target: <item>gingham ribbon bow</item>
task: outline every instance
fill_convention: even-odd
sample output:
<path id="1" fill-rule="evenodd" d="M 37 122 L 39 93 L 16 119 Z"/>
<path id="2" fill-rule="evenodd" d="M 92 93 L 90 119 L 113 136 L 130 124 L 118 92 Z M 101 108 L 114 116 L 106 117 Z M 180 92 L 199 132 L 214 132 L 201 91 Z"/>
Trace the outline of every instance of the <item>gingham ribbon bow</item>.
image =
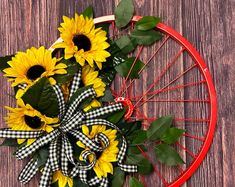
<path id="1" fill-rule="evenodd" d="M 118 103 L 102 107 L 85 113 L 78 109 L 82 102 L 89 98 L 94 98 L 96 94 L 93 88 L 89 88 L 81 92 L 67 108 L 65 102 L 62 92 L 58 85 L 54 85 L 53 88 L 57 96 L 59 107 L 60 126 L 53 131 L 47 134 L 41 131 L 15 131 L 8 129 L 0 129 L 0 138 L 35 139 L 37 140 L 30 145 L 20 148 L 16 153 L 17 159 L 23 159 L 31 155 L 36 151 L 45 145 L 49 144 L 49 155 L 41 176 L 39 187 L 45 187 L 50 186 L 53 172 L 59 170 L 61 170 L 64 175 L 72 178 L 78 176 L 81 181 L 91 186 L 98 185 L 102 187 L 108 187 L 108 182 L 107 178 L 101 178 L 95 177 L 89 180 L 87 176 L 87 171 L 93 168 L 96 163 L 96 156 L 95 152 L 102 152 L 110 143 L 108 138 L 102 133 L 96 135 L 94 139 L 89 139 L 86 135 L 81 132 L 81 126 L 84 124 L 88 126 L 97 125 L 104 125 L 119 131 L 118 127 L 108 121 L 103 119 L 98 118 L 102 116 L 123 109 L 122 103 Z M 67 136 L 69 134 L 74 136 L 86 146 L 89 150 L 82 152 L 81 157 L 90 164 L 85 165 L 75 161 L 73 155 L 73 150 Z M 25 184 L 31 180 L 39 169 L 38 166 L 38 161 L 33 158 L 26 164 L 19 176 L 19 181 Z M 122 137 L 121 147 L 117 157 L 118 166 L 125 172 L 137 172 L 137 166 L 122 164 L 126 153 L 127 143 L 124 137 Z M 71 98 L 78 89 L 81 78 L 81 70 L 74 77 L 72 84 L 69 98 Z M 93 155 L 93 162 L 89 163 L 88 158 L 89 155 Z M 73 166 L 71 170 L 67 169 L 70 162 Z M 104 144 L 104 146 L 99 145 L 101 140 Z"/>

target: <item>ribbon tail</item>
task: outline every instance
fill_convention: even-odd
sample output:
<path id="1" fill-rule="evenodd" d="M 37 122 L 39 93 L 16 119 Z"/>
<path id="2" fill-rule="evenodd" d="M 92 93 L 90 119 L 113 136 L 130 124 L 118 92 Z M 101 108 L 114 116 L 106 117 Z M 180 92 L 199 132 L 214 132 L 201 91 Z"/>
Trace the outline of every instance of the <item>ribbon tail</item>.
<path id="1" fill-rule="evenodd" d="M 69 176 L 68 163 L 69 162 L 73 164 L 74 165 L 76 165 L 73 157 L 73 149 L 68 139 L 64 134 L 62 137 L 62 143 L 61 160 L 61 168 L 62 172 L 65 176 Z"/>
<path id="2" fill-rule="evenodd" d="M 51 185 L 52 175 L 52 171 L 50 165 L 50 163 L 49 158 L 43 170 L 42 175 L 40 179 L 39 187 L 49 187 Z"/>
<path id="3" fill-rule="evenodd" d="M 79 89 L 81 78 L 81 76 L 82 72 L 80 68 L 79 70 L 75 75 L 72 82 L 70 91 L 69 100 L 71 98 L 73 94 L 78 90 L 76 89 Z"/>
<path id="4" fill-rule="evenodd" d="M 49 150 L 49 157 L 51 169 L 52 171 L 56 171 L 59 170 L 59 161 L 58 163 L 59 159 L 59 154 L 57 154 L 58 152 L 58 147 L 59 145 L 58 138 L 54 140 L 53 140 L 50 145 Z"/>
<path id="5" fill-rule="evenodd" d="M 59 130 L 55 130 L 51 132 L 52 133 L 46 134 L 46 135 L 39 138 L 34 142 L 30 145 L 29 146 L 25 146 L 19 149 L 16 153 L 16 158 L 20 160 L 25 158 L 27 157 L 37 150 L 41 147 L 45 145 L 50 142 L 60 134 Z"/>
<path id="6" fill-rule="evenodd" d="M 42 131 L 17 131 L 6 128 L 7 129 L 0 129 L 0 138 L 5 138 L 20 139 L 32 139 L 40 137 L 42 133 Z"/>
<path id="7" fill-rule="evenodd" d="M 37 164 L 38 164 L 37 160 L 36 160 L 32 158 L 26 165 L 21 172 L 19 176 L 19 178 L 18 178 L 21 183 L 26 184 L 35 176 L 38 170 Z"/>
<path id="8" fill-rule="evenodd" d="M 110 105 L 95 109 L 89 112 L 85 113 L 86 119 L 91 119 L 100 117 L 108 114 L 111 113 L 122 110 L 123 109 L 123 105 L 120 103 L 115 103 L 117 104 Z"/>
<path id="9" fill-rule="evenodd" d="M 118 165 L 122 171 L 130 173 L 134 173 L 138 172 L 138 167 L 135 165 L 130 165 L 118 163 Z"/>
<path id="10" fill-rule="evenodd" d="M 98 184 L 99 184 L 100 187 L 108 187 L 108 179 L 107 178 L 103 178 L 99 179 L 98 177 L 95 177 L 93 178 L 89 181 L 88 182 L 89 187 L 90 186 L 94 186 Z"/>

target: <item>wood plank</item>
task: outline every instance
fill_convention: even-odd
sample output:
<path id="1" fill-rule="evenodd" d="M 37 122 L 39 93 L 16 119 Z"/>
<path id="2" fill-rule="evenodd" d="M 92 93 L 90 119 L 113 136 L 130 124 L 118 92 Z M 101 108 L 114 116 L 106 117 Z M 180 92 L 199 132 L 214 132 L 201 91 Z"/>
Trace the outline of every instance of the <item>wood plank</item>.
<path id="1" fill-rule="evenodd" d="M 235 96 L 234 88 L 235 72 L 234 62 L 235 54 L 235 27 L 235 4 L 234 0 L 212 0 L 206 1 L 200 0 L 196 1 L 192 0 L 182 1 L 178 0 L 174 1 L 168 0 L 135 0 L 136 14 L 162 16 L 165 23 L 184 35 L 188 40 L 194 44 L 208 65 L 214 78 L 218 96 L 218 101 L 220 102 L 218 124 L 214 139 L 213 144 L 206 158 L 195 174 L 190 178 L 184 186 L 223 186 L 227 187 L 234 186 L 235 182 L 235 153 L 231 150 L 235 149 L 234 133 L 235 129 L 233 122 L 235 120 L 233 107 L 235 106 L 234 100 Z M 80 1 L 72 0 L 70 1 L 62 0 L 49 1 L 45 0 L 38 1 L 28 0 L 20 1 L 0 0 L 0 41 L 1 45 L 0 52 L 1 56 L 14 53 L 17 51 L 23 51 L 32 46 L 38 47 L 42 45 L 49 47 L 56 39 L 59 35 L 57 28 L 62 19 L 62 15 L 73 16 L 75 12 L 81 13 L 83 9 L 89 5 L 93 5 L 97 17 L 104 15 L 112 14 L 115 6 L 120 0 L 92 0 Z M 0 186 L 5 187 L 16 187 L 23 186 L 17 180 L 18 174 L 26 162 L 16 161 L 12 154 L 13 150 L 8 148 L 1 148 L 0 153 Z M 0 94 L 0 127 L 5 127 L 3 118 L 8 113 L 2 106 L 15 106 L 15 101 L 9 96 L 13 93 L 9 83 L 0 75 L 0 86 L 3 94 Z M 169 106 L 171 111 L 179 110 L 177 114 L 184 116 L 193 115 L 193 111 L 187 111 L 192 106 L 185 104 L 175 105 L 163 105 L 160 109 L 156 106 L 152 106 L 149 104 L 145 106 L 144 111 L 148 113 L 152 110 L 155 115 L 165 113 L 169 110 Z M 172 48 L 169 46 L 165 48 L 162 54 L 161 61 L 166 60 L 176 51 L 177 46 L 172 43 Z M 144 84 L 135 86 L 136 91 L 141 91 L 152 82 L 151 72 L 147 72 L 144 76 L 149 81 Z M 183 138 L 182 143 L 194 151 L 200 146 L 198 141 L 186 139 L 186 145 Z M 164 186 L 156 176 L 147 178 L 146 179 L 148 186 Z M 185 69 L 185 66 L 179 66 L 174 69 L 171 74 L 166 77 L 163 81 L 168 81 L 181 70 Z M 205 133 L 206 128 L 202 129 L 199 127 L 190 127 L 186 125 L 188 132 L 196 132 L 202 135 Z M 161 172 L 165 173 L 167 178 L 171 180 L 175 177 L 173 172 L 161 166 L 160 165 Z M 190 80 L 197 80 L 199 76 L 198 72 L 194 72 L 192 77 L 186 76 L 184 80 L 179 80 L 180 84 Z M 187 98 L 192 95 L 192 89 L 178 92 L 180 98 Z M 39 175 L 25 187 L 38 186 Z M 142 57 L 144 61 L 154 48 L 145 49 L 145 56 Z M 193 96 L 202 96 L 202 89 L 197 89 Z M 178 61 L 183 62 L 190 60 L 186 55 Z M 195 104 L 194 107 L 199 108 L 205 106 Z M 183 153 L 184 158 L 190 161 L 190 158 Z M 155 58 L 154 65 L 158 65 L 159 61 Z M 155 75 L 159 74 L 160 69 L 154 71 Z M 197 117 L 204 116 L 200 113 Z M 172 95 L 176 96 L 177 92 Z"/>

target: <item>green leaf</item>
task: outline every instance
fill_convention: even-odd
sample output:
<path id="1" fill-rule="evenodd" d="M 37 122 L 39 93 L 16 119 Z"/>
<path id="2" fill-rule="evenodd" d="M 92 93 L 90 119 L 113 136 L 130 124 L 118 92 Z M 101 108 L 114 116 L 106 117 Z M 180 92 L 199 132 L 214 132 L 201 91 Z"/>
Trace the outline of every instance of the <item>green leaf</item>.
<path id="1" fill-rule="evenodd" d="M 114 102 L 114 98 L 111 91 L 109 87 L 106 87 L 106 89 L 103 97 L 101 97 L 101 101 L 104 102 Z"/>
<path id="2" fill-rule="evenodd" d="M 138 167 L 138 171 L 140 174 L 147 175 L 149 174 L 153 171 L 153 167 L 149 160 L 148 160 L 141 154 L 137 154 L 139 155 L 127 155 L 127 161 L 126 159 L 127 164 L 131 164 L 139 166 Z"/>
<path id="3" fill-rule="evenodd" d="M 43 147 L 37 151 L 35 152 L 34 157 L 36 161 L 36 159 L 38 160 L 37 163 L 37 167 L 40 167 L 46 164 L 49 154 L 49 150 L 48 147 L 45 146 Z"/>
<path id="4" fill-rule="evenodd" d="M 82 14 L 84 17 L 93 18 L 93 7 L 92 6 L 88 6 L 83 12 Z"/>
<path id="5" fill-rule="evenodd" d="M 41 78 L 40 80 L 36 82 L 33 86 L 30 87 L 22 97 L 23 101 L 28 104 L 29 104 L 35 109 L 39 111 L 43 114 L 49 117 L 53 117 L 58 116 L 58 103 L 56 94 L 54 91 L 47 78 Z"/>
<path id="6" fill-rule="evenodd" d="M 109 35 L 109 31 L 110 23 L 99 23 L 94 26 L 97 28 L 102 28 L 102 30 L 106 31 L 107 35 Z"/>
<path id="7" fill-rule="evenodd" d="M 134 134 L 137 130 L 141 129 L 142 125 L 142 121 L 138 121 L 130 122 L 129 123 L 124 120 L 122 121 L 117 124 L 116 124 L 119 129 L 120 129 L 123 134 L 123 135 L 127 136 L 131 136 L 133 132 Z"/>
<path id="8" fill-rule="evenodd" d="M 136 42 L 133 42 L 136 40 L 131 40 L 129 36 L 125 35 L 123 36 L 122 36 L 118 39 L 115 41 L 117 45 L 122 51 L 125 54 L 127 54 L 131 52 L 135 49 L 137 45 L 136 46 Z"/>
<path id="9" fill-rule="evenodd" d="M 52 183 L 51 186 L 52 187 L 59 187 L 58 182 L 57 180 L 56 182 Z"/>
<path id="10" fill-rule="evenodd" d="M 136 130 L 135 132 L 130 135 L 132 136 L 127 136 L 127 138 L 129 141 L 131 145 L 142 144 L 144 143 L 147 138 L 147 134 L 145 130 Z"/>
<path id="11" fill-rule="evenodd" d="M 17 139 L 15 139 L 5 138 L 1 145 L 0 146 L 6 146 L 13 147 L 17 147 L 20 145 L 17 143 Z"/>
<path id="12" fill-rule="evenodd" d="M 122 187 L 124 183 L 125 179 L 125 174 L 119 167 L 115 167 L 117 168 L 114 168 L 114 173 L 111 177 L 111 186 L 114 187 Z"/>
<path id="13" fill-rule="evenodd" d="M 142 31 L 147 31 L 155 28 L 157 24 L 161 21 L 161 19 L 153 16 L 144 16 L 143 18 L 138 21 L 135 25 L 136 29 Z"/>
<path id="14" fill-rule="evenodd" d="M 137 59 L 136 63 L 135 61 L 135 58 L 136 57 L 131 57 L 127 59 L 126 58 L 125 62 L 124 62 L 119 65 L 115 67 L 115 69 L 121 76 L 126 77 L 127 77 L 130 70 L 132 66 L 132 64 L 135 62 L 135 63 L 135 64 L 132 69 L 131 73 L 129 75 L 128 79 L 134 79 L 139 78 L 139 74 L 138 74 L 140 70 L 144 67 L 144 63 L 138 59 Z"/>
<path id="15" fill-rule="evenodd" d="M 55 81 L 56 79 L 57 84 L 61 85 L 67 83 L 71 81 L 74 75 L 78 72 L 79 68 L 79 64 L 76 62 L 70 59 L 67 60 L 63 59 L 59 62 L 62 63 L 63 63 L 67 65 L 66 72 L 67 70 L 67 74 L 59 75 L 61 74 L 56 74 L 54 77 Z"/>
<path id="16" fill-rule="evenodd" d="M 127 108 L 125 107 L 123 110 L 116 112 L 110 115 L 107 119 L 108 121 L 114 124 L 118 123 L 124 116 Z"/>
<path id="17" fill-rule="evenodd" d="M 164 142 L 165 143 L 169 144 L 173 144 L 176 143 L 176 142 L 185 131 L 186 130 L 175 128 L 169 128 L 160 138 L 160 140 Z"/>
<path id="18" fill-rule="evenodd" d="M 129 181 L 129 186 L 132 187 L 144 187 L 144 185 L 139 181 L 135 178 L 133 177 L 131 177 Z"/>
<path id="19" fill-rule="evenodd" d="M 152 123 L 147 131 L 147 138 L 150 140 L 159 140 L 162 135 L 169 129 L 172 124 L 173 118 L 172 116 L 166 116 L 159 118 Z"/>
<path id="20" fill-rule="evenodd" d="M 125 27 L 130 21 L 133 16 L 134 12 L 134 8 L 133 1 L 131 0 L 121 0 L 121 1 L 118 5 L 115 10 L 115 22 L 117 27 L 120 28 Z"/>
<path id="21" fill-rule="evenodd" d="M 116 73 L 117 72 L 113 69 L 112 68 L 108 69 L 104 69 L 100 71 L 100 75 L 99 76 L 105 84 L 107 86 L 111 85 L 111 84 L 113 81 L 115 77 Z"/>
<path id="22" fill-rule="evenodd" d="M 131 155 L 140 154 L 141 154 L 141 151 L 142 151 L 146 152 L 147 150 L 147 148 L 143 145 L 137 145 L 142 149 L 140 150 L 136 145 L 128 145 L 127 154 Z"/>
<path id="23" fill-rule="evenodd" d="M 10 56 L 0 57 L 0 70 L 2 71 L 7 68 L 11 66 L 6 62 L 12 61 L 11 60 L 14 55 L 8 55 Z"/>
<path id="24" fill-rule="evenodd" d="M 162 37 L 161 33 L 157 31 L 153 30 L 145 31 L 140 31 L 136 29 L 135 28 L 131 34 L 131 38 L 134 39 L 135 39 L 136 43 L 140 45 L 144 45 L 146 46 L 151 45 L 155 42 L 161 39 Z"/>
<path id="25" fill-rule="evenodd" d="M 89 187 L 89 185 L 82 182 L 78 177 L 74 177 L 73 180 L 73 186 L 76 187 Z"/>
<path id="26" fill-rule="evenodd" d="M 184 162 L 180 156 L 175 149 L 167 144 L 163 144 L 165 143 L 161 144 L 160 144 L 155 147 L 155 152 L 157 160 L 163 164 L 165 164 L 169 166 L 175 166 L 179 164 L 183 164 Z"/>

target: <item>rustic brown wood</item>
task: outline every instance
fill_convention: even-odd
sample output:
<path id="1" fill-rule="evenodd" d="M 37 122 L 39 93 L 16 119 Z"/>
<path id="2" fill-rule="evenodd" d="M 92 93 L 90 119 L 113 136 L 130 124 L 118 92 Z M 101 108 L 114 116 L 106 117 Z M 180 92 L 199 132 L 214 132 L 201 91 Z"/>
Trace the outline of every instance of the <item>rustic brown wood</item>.
<path id="1" fill-rule="evenodd" d="M 211 148 L 202 164 L 197 171 L 184 185 L 192 187 L 203 186 L 208 187 L 212 186 L 225 187 L 231 187 L 235 185 L 235 155 L 234 151 L 235 147 L 234 134 L 235 128 L 233 123 L 235 114 L 233 110 L 235 94 L 234 90 L 235 72 L 234 62 L 235 56 L 235 4 L 234 0 L 189 0 L 185 1 L 177 0 L 135 0 L 136 14 L 141 15 L 153 15 L 162 17 L 164 22 L 185 36 L 197 49 L 208 65 L 214 79 L 219 103 L 218 122 L 214 140 Z M 29 0 L 0 0 L 0 41 L 1 45 L 0 52 L 0 56 L 12 54 L 18 51 L 23 51 L 32 46 L 38 47 L 42 45 L 48 47 L 55 41 L 58 36 L 57 28 L 62 19 L 62 15 L 73 16 L 75 12 L 80 12 L 89 5 L 93 5 L 96 17 L 104 15 L 112 14 L 115 6 L 119 0 L 90 0 L 80 1 L 72 0 L 68 1 L 64 0 L 56 0 L 52 1 L 44 0 L 37 1 Z M 18 175 L 25 162 L 16 161 L 12 154 L 13 149 L 5 148 L 0 148 L 0 187 L 16 187 L 23 186 L 17 180 Z M 5 128 L 4 121 L 4 116 L 6 116 L 6 110 L 2 106 L 15 106 L 15 101 L 11 98 L 12 90 L 9 84 L 1 73 L 0 80 L 0 86 L 1 90 L 0 99 L 0 126 Z M 154 59 L 154 65 L 158 66 L 158 62 L 169 60 L 178 48 L 174 43 L 171 47 L 165 47 L 160 59 Z M 178 110 L 177 114 L 182 117 L 189 115 L 195 111 L 188 111 L 189 105 L 180 105 L 176 106 L 170 106 L 172 111 Z M 149 71 L 143 76 L 149 81 L 142 85 L 136 85 L 135 89 L 143 89 L 153 80 Z M 159 114 L 165 114 L 167 105 L 162 105 L 161 109 L 155 107 L 147 109 Z M 156 177 L 155 181 L 151 176 L 147 182 L 149 186 L 162 186 L 162 184 Z M 182 139 L 181 143 L 194 150 L 198 143 Z M 192 77 L 186 77 L 178 83 L 184 82 L 188 80 L 197 80 L 199 76 L 198 72 L 195 72 Z M 173 77 L 174 73 L 184 69 L 183 65 L 176 67 L 175 71 L 164 79 L 166 81 Z M 162 166 L 161 170 L 167 174 L 168 179 L 174 178 L 174 172 L 170 172 Z M 184 92 L 179 93 L 180 98 L 187 97 L 192 94 L 189 89 Z M 185 128 L 189 131 L 198 131 L 199 127 L 191 127 L 185 124 Z M 39 177 L 25 186 L 37 186 Z M 189 61 L 189 57 L 185 55 L 179 59 L 179 62 Z M 141 57 L 145 61 L 151 49 L 145 49 L 145 55 Z M 195 93 L 195 96 L 201 95 L 202 89 Z M 182 155 L 188 162 L 190 159 L 187 155 Z M 153 71 L 156 75 L 159 70 Z M 203 129 L 201 134 L 205 133 Z"/>

